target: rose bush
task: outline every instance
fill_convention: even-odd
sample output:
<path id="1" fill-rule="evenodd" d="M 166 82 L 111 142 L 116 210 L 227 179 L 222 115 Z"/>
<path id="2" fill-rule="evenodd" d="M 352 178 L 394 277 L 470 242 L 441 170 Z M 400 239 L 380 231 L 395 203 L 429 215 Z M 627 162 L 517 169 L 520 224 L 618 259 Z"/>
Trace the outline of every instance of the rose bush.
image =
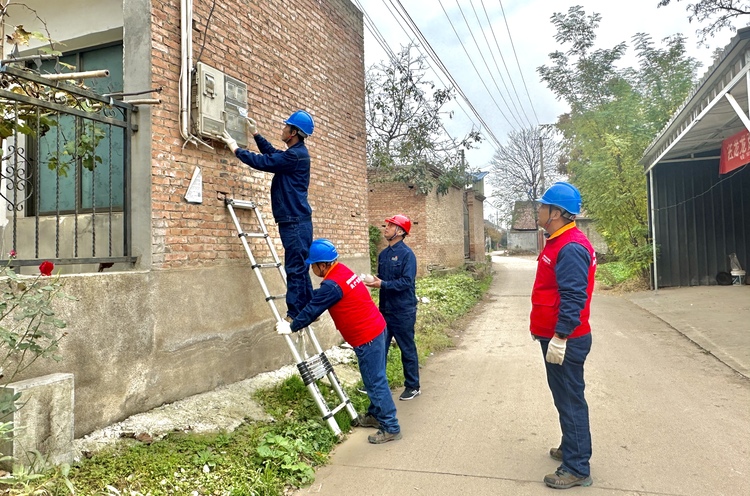
<path id="1" fill-rule="evenodd" d="M 12 382 L 17 375 L 28 368 L 39 358 L 50 358 L 54 360 L 61 360 L 57 353 L 60 341 L 65 335 L 66 322 L 57 315 L 55 309 L 55 300 L 62 298 L 75 300 L 75 298 L 65 293 L 59 276 L 50 278 L 55 264 L 45 260 L 39 267 L 39 274 L 35 276 L 18 275 L 9 265 L 0 270 L 0 286 L 2 293 L 0 297 L 0 377 L 3 385 Z M 3 396 L 0 402 L 0 416 L 13 412 L 19 395 L 12 397 Z M 16 253 L 12 252 L 8 254 L 11 260 L 16 257 Z M 0 438 L 4 430 L 0 423 Z"/>

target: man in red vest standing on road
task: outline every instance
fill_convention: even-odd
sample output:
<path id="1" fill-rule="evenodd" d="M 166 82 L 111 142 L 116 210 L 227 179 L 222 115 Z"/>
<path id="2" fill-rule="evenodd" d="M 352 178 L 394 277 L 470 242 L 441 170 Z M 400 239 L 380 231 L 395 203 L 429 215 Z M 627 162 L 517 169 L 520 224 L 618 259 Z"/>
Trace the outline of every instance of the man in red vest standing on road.
<path id="1" fill-rule="evenodd" d="M 547 241 L 539 257 L 536 277 L 531 296 L 532 302 L 530 329 L 533 337 L 540 342 L 545 362 L 547 380 L 558 413 L 562 434 L 560 447 L 550 449 L 550 456 L 562 463 L 555 473 L 544 476 L 546 486 L 561 489 L 592 485 L 589 462 L 592 452 L 588 408 L 585 397 L 584 364 L 592 343 L 589 323 L 590 305 L 596 267 L 595 251 L 586 236 L 576 227 L 575 218 L 581 212 L 581 197 L 579 191 L 569 183 L 557 182 L 548 189 L 538 203 L 538 224 L 546 230 Z"/>

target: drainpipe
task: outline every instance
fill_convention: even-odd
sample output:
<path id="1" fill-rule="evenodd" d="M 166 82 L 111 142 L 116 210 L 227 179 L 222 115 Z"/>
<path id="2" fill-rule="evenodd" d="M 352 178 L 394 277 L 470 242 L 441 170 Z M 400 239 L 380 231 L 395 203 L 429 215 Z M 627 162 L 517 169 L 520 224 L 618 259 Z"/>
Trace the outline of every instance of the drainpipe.
<path id="1" fill-rule="evenodd" d="M 189 129 L 191 96 L 192 56 L 192 18 L 193 4 L 192 0 L 181 0 L 181 21 L 180 25 L 181 33 L 181 57 L 179 87 L 180 123 L 180 132 L 183 139 L 187 142 L 194 141 Z"/>

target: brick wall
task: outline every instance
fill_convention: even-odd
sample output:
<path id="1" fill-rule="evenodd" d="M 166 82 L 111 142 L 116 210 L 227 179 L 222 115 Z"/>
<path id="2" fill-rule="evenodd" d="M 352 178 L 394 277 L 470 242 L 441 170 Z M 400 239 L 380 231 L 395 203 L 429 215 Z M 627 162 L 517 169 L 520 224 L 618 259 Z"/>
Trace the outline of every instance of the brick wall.
<path id="1" fill-rule="evenodd" d="M 300 107 L 312 113 L 316 125 L 314 135 L 306 140 L 312 161 L 309 200 L 313 208 L 314 237 L 330 237 L 344 256 L 367 256 L 367 244 L 363 34 L 362 16 L 349 0 L 301 0 L 297 2 L 266 1 L 261 3 L 230 0 L 218 3 L 210 15 L 211 2 L 194 2 L 193 57 L 248 84 L 249 113 L 257 120 L 260 132 L 280 150 L 286 147 L 279 139 L 283 120 Z M 246 257 L 221 198 L 223 194 L 260 203 L 271 233 L 277 234 L 270 210 L 270 174 L 255 171 L 241 163 L 220 142 L 214 142 L 215 150 L 191 145 L 184 147 L 179 128 L 180 0 L 152 0 L 152 79 L 154 87 L 163 86 L 162 104 L 153 109 L 152 184 L 153 267 L 158 268 L 220 264 Z M 203 205 L 189 205 L 182 199 L 195 167 L 201 166 L 203 178 Z M 252 226 L 251 212 L 241 212 L 242 225 Z M 265 242 L 256 240 L 257 256 L 263 259 Z M 250 150 L 257 151 L 251 139 Z"/>
<path id="2" fill-rule="evenodd" d="M 481 262 L 485 261 L 485 247 L 484 230 L 483 203 L 484 197 L 473 189 L 467 189 L 464 193 L 466 197 L 466 205 L 468 210 L 469 226 L 470 259 L 474 261 Z"/>
<path id="3" fill-rule="evenodd" d="M 369 176 L 368 212 L 370 223 L 382 229 L 385 224 L 383 220 L 398 213 L 408 216 L 412 222 L 411 234 L 406 238 L 406 242 L 413 250 L 417 259 L 419 277 L 427 275 L 429 267 L 436 265 L 455 267 L 463 265 L 463 198 L 461 189 L 452 188 L 447 195 L 439 195 L 434 191 L 426 195 L 420 193 L 413 186 L 398 182 L 381 182 L 372 171 Z M 386 245 L 385 240 L 381 240 L 380 250 Z"/>
<path id="4" fill-rule="evenodd" d="M 464 262 L 464 206 L 463 190 L 452 186 L 447 194 L 439 195 L 434 192 L 426 196 L 427 202 L 426 208 L 428 215 L 427 242 L 430 248 L 425 255 L 427 266 L 442 266 L 450 268 L 462 266 Z"/>

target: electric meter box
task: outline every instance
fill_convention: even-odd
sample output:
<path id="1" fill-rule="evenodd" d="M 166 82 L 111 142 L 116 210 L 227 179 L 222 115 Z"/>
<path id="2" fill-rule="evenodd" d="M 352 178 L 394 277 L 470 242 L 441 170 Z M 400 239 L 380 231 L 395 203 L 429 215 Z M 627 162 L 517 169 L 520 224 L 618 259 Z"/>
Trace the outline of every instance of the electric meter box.
<path id="1" fill-rule="evenodd" d="M 248 142 L 245 118 L 239 113 L 247 110 L 247 85 L 238 80 L 219 71 L 199 61 L 196 65 L 194 84 L 192 85 L 193 117 L 193 125 L 195 134 L 212 139 L 219 139 L 225 129 L 236 140 L 239 145 L 247 147 Z"/>

